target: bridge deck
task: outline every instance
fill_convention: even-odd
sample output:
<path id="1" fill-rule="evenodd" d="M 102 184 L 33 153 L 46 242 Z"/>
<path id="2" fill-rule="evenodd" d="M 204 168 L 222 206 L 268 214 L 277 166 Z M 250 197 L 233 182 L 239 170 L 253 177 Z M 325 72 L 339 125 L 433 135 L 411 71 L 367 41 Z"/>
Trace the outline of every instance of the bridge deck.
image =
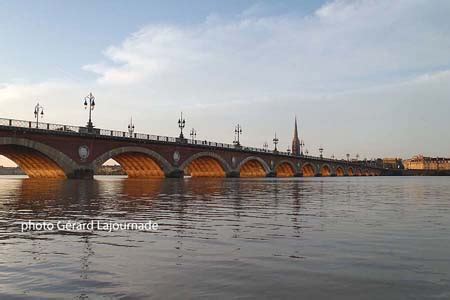
<path id="1" fill-rule="evenodd" d="M 115 156 L 121 165 L 133 161 L 133 166 L 128 163 L 129 174 L 167 174 L 169 169 L 173 171 L 216 176 L 223 174 L 229 175 L 239 173 L 243 176 L 259 176 L 263 174 L 276 174 L 277 170 L 280 176 L 291 176 L 303 173 L 302 166 L 308 162 L 305 172 L 309 174 L 327 176 L 340 176 L 358 174 L 358 169 L 365 168 L 380 174 L 381 168 L 367 162 L 342 160 L 303 155 L 295 156 L 287 152 L 193 139 L 183 139 L 172 137 L 138 133 L 130 133 L 122 131 L 91 128 L 76 126 L 0 118 L 0 138 L 6 139 L 0 145 L 12 144 L 31 148 L 39 146 L 33 160 L 37 161 L 37 155 L 47 154 L 48 158 L 60 165 L 66 163 L 66 169 L 88 169 L 91 174 L 93 168 L 97 167 L 94 163 L 101 161 L 101 157 Z M 126 147 L 129 151 L 140 152 L 139 156 L 155 159 L 154 163 L 160 166 L 162 170 L 153 170 L 143 169 L 142 165 L 153 165 L 147 160 L 137 160 L 138 154 L 117 156 L 123 152 Z M 78 157 L 78 144 L 90 144 L 82 146 L 91 150 L 91 156 L 88 160 Z M 193 163 L 189 158 L 207 153 L 211 159 L 197 160 L 202 157 L 196 157 L 197 161 Z M 11 142 L 11 138 L 18 139 L 20 135 L 20 142 Z M 360 170 L 359 173 L 372 174 L 367 170 Z M 76 149 L 67 143 L 77 144 Z M 174 158 L 182 152 L 181 159 Z M 222 166 L 223 170 L 219 170 L 218 166 Z M 204 167 L 210 165 L 210 170 Z"/>

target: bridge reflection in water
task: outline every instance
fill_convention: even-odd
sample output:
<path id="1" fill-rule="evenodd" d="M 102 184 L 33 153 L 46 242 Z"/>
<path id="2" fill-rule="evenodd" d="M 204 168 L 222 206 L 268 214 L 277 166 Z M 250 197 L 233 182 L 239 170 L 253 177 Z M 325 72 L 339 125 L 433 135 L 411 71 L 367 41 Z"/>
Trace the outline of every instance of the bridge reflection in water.
<path id="1" fill-rule="evenodd" d="M 44 213 L 47 218 L 75 217 L 70 215 L 76 211 L 82 212 L 90 218 L 98 217 L 110 210 L 118 210 L 128 212 L 135 212 L 144 208 L 149 208 L 159 202 L 159 205 L 167 205 L 164 200 L 166 196 L 182 195 L 186 198 L 217 195 L 219 198 L 227 188 L 235 192 L 238 200 L 240 191 L 246 193 L 247 190 L 258 190 L 260 186 L 266 186 L 271 182 L 277 187 L 279 179 L 247 179 L 242 181 L 231 178 L 208 178 L 204 179 L 188 178 L 183 180 L 154 178 L 146 179 L 127 178 L 123 176 L 96 176 L 96 180 L 91 181 L 81 180 L 75 180 L 49 179 L 45 180 L 26 178 L 19 176 L 0 176 L 0 181 L 3 185 L 0 189 L 0 197 L 3 201 L 0 205 L 4 213 L 8 213 L 8 218 L 15 220 L 27 218 L 23 216 L 24 210 L 33 214 Z M 301 189 L 303 182 L 299 179 L 292 179 L 289 184 Z M 274 193 L 276 199 L 279 192 L 275 188 Z M 52 212 L 48 214 L 47 209 L 52 207 Z M 6 203 L 5 199 L 13 199 Z"/>
<path id="2" fill-rule="evenodd" d="M 347 299 L 359 299 L 363 289 L 366 295 L 378 295 L 384 299 L 402 299 L 406 294 L 420 299 L 435 298 L 448 294 L 449 267 L 447 263 L 450 244 L 447 229 L 450 225 L 448 216 L 450 187 L 448 180 L 442 177 L 345 178 L 226 179 L 222 178 L 160 179 L 131 179 L 101 176 L 93 180 L 48 180 L 0 178 L 0 224 L 2 280 L 0 299 L 23 298 L 23 290 L 31 298 L 67 299 L 106 298 L 125 296 L 135 299 L 165 298 L 184 299 L 189 292 L 206 297 L 223 299 L 262 297 L 273 299 L 296 299 L 301 293 L 319 299 L 338 294 Z M 18 220 L 49 220 L 133 222 L 158 221 L 161 229 L 156 232 L 127 231 L 123 232 L 88 231 L 20 232 Z M 361 274 L 371 274 L 370 278 L 361 279 Z M 274 283 L 273 273 L 280 279 Z M 390 281 L 386 289 L 386 276 Z"/>

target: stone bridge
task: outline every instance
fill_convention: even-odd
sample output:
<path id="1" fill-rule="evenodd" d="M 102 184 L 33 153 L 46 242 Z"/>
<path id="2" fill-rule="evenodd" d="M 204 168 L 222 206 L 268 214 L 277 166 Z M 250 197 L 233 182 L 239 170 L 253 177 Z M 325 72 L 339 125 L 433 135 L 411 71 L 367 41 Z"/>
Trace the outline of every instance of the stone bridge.
<path id="1" fill-rule="evenodd" d="M 288 153 L 214 142 L 151 135 L 99 129 L 89 130 L 85 127 L 81 127 L 5 119 L 0 119 L 0 154 L 12 160 L 31 178 L 67 178 L 92 179 L 97 168 L 110 159 L 113 159 L 120 164 L 129 177 L 138 178 L 167 177 L 261 177 L 324 176 L 374 176 L 382 174 L 383 169 L 360 162 L 353 162 L 309 156 L 295 156 Z"/>

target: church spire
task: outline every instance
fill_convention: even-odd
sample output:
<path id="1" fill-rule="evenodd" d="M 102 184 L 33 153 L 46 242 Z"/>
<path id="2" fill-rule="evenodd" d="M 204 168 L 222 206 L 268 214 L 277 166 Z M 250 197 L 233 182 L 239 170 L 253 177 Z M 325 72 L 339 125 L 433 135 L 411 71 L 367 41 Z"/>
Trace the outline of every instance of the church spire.
<path id="1" fill-rule="evenodd" d="M 298 135 L 297 122 L 297 118 L 295 115 L 295 120 L 294 135 L 292 143 L 292 154 L 296 156 L 299 156 L 301 153 L 301 148 L 300 141 Z"/>
<path id="2" fill-rule="evenodd" d="M 295 115 L 295 125 L 294 134 L 294 138 L 297 138 L 298 140 L 298 135 L 297 122 L 297 118 Z"/>

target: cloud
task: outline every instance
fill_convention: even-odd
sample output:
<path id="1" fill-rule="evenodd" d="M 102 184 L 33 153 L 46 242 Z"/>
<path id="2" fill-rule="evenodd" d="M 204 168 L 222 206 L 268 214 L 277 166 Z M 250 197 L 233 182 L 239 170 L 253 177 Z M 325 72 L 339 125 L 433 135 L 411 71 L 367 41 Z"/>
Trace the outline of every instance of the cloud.
<path id="1" fill-rule="evenodd" d="M 441 11 L 450 9 L 450 3 L 444 2 L 425 5 L 423 1 L 337 1 L 326 3 L 311 15 L 305 17 L 293 15 L 259 16 L 247 12 L 231 19 L 212 18 L 196 25 L 187 26 L 165 25 L 150 25 L 133 34 L 120 45 L 109 47 L 105 52 L 105 62 L 84 66 L 85 70 L 92 71 L 99 75 L 98 80 L 99 84 L 148 84 L 149 90 L 175 90 L 189 98 L 208 98 L 207 101 L 222 100 L 221 94 L 228 97 L 257 98 L 266 95 L 293 95 L 351 89 L 408 79 L 408 76 L 449 66 L 450 31 L 448 26 L 440 26 L 448 23 Z M 247 10 L 251 12 L 262 10 L 259 5 Z"/>
<path id="2" fill-rule="evenodd" d="M 55 123 L 69 123 L 78 118 L 84 115 L 82 100 L 88 90 L 86 86 L 72 81 L 54 80 L 49 79 L 45 81 L 35 83 L 25 82 L 21 82 L 0 84 L 0 104 L 4 107 L 1 117 L 28 120 L 33 119 L 34 107 L 38 101 L 44 107 L 45 113 L 44 121 Z"/>
<path id="3" fill-rule="evenodd" d="M 25 98 L 29 98 L 31 99 L 38 100 L 40 95 L 48 94 L 57 90 L 65 90 L 73 86 L 67 82 L 57 81 L 50 81 L 46 81 L 32 84 L 24 82 L 25 83 L 8 83 L 0 84 L 0 100 L 3 102 L 22 100 Z"/>

